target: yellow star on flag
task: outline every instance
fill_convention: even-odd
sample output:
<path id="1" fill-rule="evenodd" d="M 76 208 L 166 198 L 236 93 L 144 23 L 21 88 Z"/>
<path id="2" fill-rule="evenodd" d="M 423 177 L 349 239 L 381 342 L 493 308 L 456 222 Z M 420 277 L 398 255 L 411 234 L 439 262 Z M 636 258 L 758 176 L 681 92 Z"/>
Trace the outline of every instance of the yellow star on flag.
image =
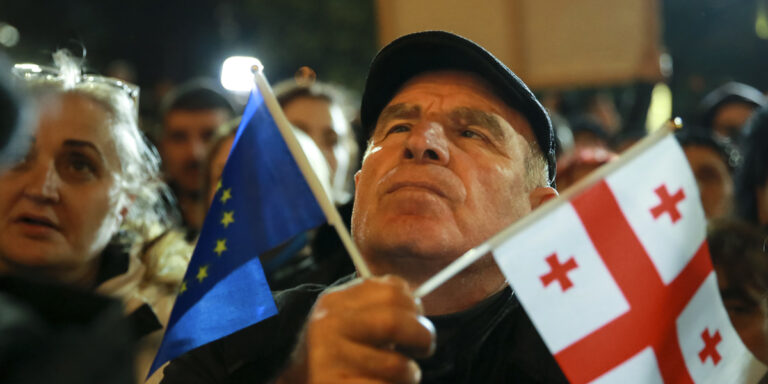
<path id="1" fill-rule="evenodd" d="M 222 203 L 226 203 L 228 200 L 232 198 L 231 192 L 231 188 L 229 188 L 224 190 L 223 191 L 220 200 Z"/>
<path id="2" fill-rule="evenodd" d="M 217 192 L 221 189 L 222 185 L 222 183 L 220 179 L 217 183 L 215 190 L 215 192 Z"/>
<path id="3" fill-rule="evenodd" d="M 208 270 L 208 265 L 200 266 L 196 277 L 198 280 L 198 281 L 202 283 L 202 282 L 208 275 L 207 268 Z"/>
<path id="4" fill-rule="evenodd" d="M 183 293 L 187 290 L 187 286 L 186 281 L 182 281 L 179 291 L 179 294 Z"/>
<path id="5" fill-rule="evenodd" d="M 223 252 L 227 250 L 226 243 L 226 239 L 219 239 L 215 248 L 214 251 L 220 257 Z"/>
<path id="6" fill-rule="evenodd" d="M 228 225 L 234 222 L 234 218 L 233 217 L 234 211 L 225 211 L 221 220 L 221 224 L 227 229 Z"/>

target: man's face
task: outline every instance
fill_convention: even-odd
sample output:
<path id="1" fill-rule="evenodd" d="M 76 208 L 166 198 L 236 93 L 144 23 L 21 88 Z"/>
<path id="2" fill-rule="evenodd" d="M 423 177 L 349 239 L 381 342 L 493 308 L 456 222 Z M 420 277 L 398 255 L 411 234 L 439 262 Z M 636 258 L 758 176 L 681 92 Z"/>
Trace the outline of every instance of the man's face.
<path id="1" fill-rule="evenodd" d="M 768 364 L 768 332 L 766 328 L 766 317 L 759 288 L 751 282 L 737 281 L 730 281 L 728 273 L 722 267 L 715 265 L 715 270 L 722 299 L 732 324 L 737 331 L 741 339 L 751 352 L 762 362 Z"/>
<path id="2" fill-rule="evenodd" d="M 731 102 L 719 107 L 712 121 L 712 128 L 715 133 L 722 137 L 729 138 L 737 138 L 740 133 L 743 126 L 755 110 L 755 106 L 741 102 Z"/>
<path id="3" fill-rule="evenodd" d="M 482 81 L 472 75 L 458 72 L 437 72 L 419 76 L 408 82 L 393 98 L 380 115 L 361 169 L 356 176 L 356 195 L 351 228 L 356 241 L 374 273 L 398 273 L 415 258 L 440 266 L 446 264 L 529 212 L 532 208 L 526 181 L 525 161 L 530 152 L 529 143 L 535 139 L 528 122 L 520 113 L 501 102 Z"/>
<path id="4" fill-rule="evenodd" d="M 217 127 L 228 121 L 229 114 L 224 109 L 212 109 L 210 110 L 174 110 L 168 113 L 165 118 L 163 135 L 159 147 L 167 179 L 177 187 L 185 194 L 198 194 L 202 186 L 202 171 L 209 144 Z"/>
<path id="5" fill-rule="evenodd" d="M 697 181 L 705 214 L 708 219 L 720 218 L 728 216 L 731 212 L 733 201 L 733 195 L 734 183 L 727 165 L 721 156 L 713 149 L 707 146 L 699 145 L 687 145 L 684 149 L 685 154 Z"/>

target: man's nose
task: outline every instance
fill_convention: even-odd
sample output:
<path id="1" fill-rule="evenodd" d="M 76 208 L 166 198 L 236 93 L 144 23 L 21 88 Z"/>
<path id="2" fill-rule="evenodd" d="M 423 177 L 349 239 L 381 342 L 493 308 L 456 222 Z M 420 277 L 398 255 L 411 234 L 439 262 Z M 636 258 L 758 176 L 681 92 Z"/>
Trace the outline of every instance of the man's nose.
<path id="1" fill-rule="evenodd" d="M 61 180 L 55 168 L 54 164 L 41 164 L 30 171 L 28 183 L 24 190 L 25 196 L 37 202 L 46 203 L 54 203 L 59 201 L 60 197 L 60 190 Z"/>
<path id="2" fill-rule="evenodd" d="M 192 140 L 191 147 L 192 156 L 197 160 L 202 161 L 206 159 L 208 148 L 208 142 L 203 139 L 196 139 Z"/>
<path id="3" fill-rule="evenodd" d="M 441 124 L 431 121 L 426 121 L 413 126 L 406 141 L 404 153 L 404 157 L 419 162 L 429 162 L 444 165 L 449 162 L 448 140 L 445 134 L 444 128 Z"/>

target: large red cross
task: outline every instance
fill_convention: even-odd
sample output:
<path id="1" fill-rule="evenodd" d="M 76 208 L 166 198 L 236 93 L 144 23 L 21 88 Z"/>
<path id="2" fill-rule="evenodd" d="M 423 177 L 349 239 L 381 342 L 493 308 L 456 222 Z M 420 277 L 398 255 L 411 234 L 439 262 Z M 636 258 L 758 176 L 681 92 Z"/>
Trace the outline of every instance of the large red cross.
<path id="1" fill-rule="evenodd" d="M 562 265 L 560 263 L 555 252 L 545 259 L 550 267 L 550 272 L 544 275 L 539 276 L 545 288 L 556 279 L 560 285 L 563 292 L 571 288 L 573 285 L 567 274 L 572 270 L 578 267 L 578 266 L 574 258 L 572 257 Z"/>
<path id="2" fill-rule="evenodd" d="M 663 282 L 641 243 L 624 216 L 615 198 L 604 180 L 571 202 L 600 256 L 629 304 L 629 311 L 557 353 L 555 357 L 572 383 L 587 383 L 632 357 L 645 348 L 651 347 L 656 357 L 662 377 L 666 383 L 693 383 L 679 344 L 675 321 L 702 283 L 712 271 L 707 245 L 704 241 L 694 256 L 677 277 L 667 285 Z"/>
<path id="3" fill-rule="evenodd" d="M 677 208 L 677 204 L 685 198 L 685 194 L 681 187 L 674 195 L 670 195 L 665 184 L 663 184 L 656 188 L 655 192 L 661 200 L 659 205 L 652 207 L 650 211 L 655 220 L 664 213 L 668 213 L 673 223 L 680 219 L 681 215 Z"/>
<path id="4" fill-rule="evenodd" d="M 699 358 L 703 364 L 709 356 L 715 365 L 717 365 L 721 359 L 721 357 L 716 348 L 719 343 L 721 342 L 722 338 L 718 330 L 715 331 L 714 335 L 709 335 L 709 329 L 705 329 L 701 334 L 702 339 L 705 345 L 703 349 L 699 353 Z"/>

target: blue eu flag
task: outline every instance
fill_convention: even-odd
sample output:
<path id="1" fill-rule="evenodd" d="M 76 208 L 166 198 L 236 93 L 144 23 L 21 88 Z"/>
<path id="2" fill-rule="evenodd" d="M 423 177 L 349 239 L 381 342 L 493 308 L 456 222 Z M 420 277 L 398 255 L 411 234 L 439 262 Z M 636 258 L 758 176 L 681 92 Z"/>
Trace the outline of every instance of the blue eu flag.
<path id="1" fill-rule="evenodd" d="M 282 137 L 262 95 L 255 86 L 249 99 L 228 160 L 187 271 L 169 321 L 162 344 L 150 370 L 150 374 L 166 362 L 192 349 L 230 334 L 276 314 L 277 311 L 258 256 L 295 236 L 326 221 L 322 211 Z"/>

